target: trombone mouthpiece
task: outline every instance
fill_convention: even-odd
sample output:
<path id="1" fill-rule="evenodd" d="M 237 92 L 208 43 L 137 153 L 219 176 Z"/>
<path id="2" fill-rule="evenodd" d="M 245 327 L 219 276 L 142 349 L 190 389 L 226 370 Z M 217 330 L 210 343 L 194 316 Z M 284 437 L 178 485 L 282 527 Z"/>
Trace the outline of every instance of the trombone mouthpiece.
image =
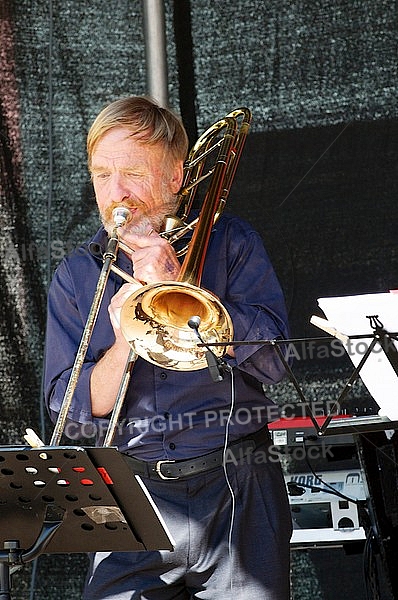
<path id="1" fill-rule="evenodd" d="M 112 216 L 116 227 L 119 227 L 125 225 L 130 219 L 131 221 L 131 211 L 127 208 L 123 206 L 119 206 L 121 207 L 116 207 L 112 212 Z"/>

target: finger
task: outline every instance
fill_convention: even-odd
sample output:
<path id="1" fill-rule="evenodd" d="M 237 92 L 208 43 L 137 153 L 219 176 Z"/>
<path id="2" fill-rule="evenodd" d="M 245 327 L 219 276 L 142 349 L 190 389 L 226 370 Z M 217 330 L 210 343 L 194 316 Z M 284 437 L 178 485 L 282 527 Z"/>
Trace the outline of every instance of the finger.
<path id="1" fill-rule="evenodd" d="M 131 296 L 134 292 L 143 286 L 137 281 L 136 283 L 127 283 L 122 286 L 116 294 L 112 298 L 111 302 L 113 306 L 121 306 L 125 302 L 127 298 Z"/>
<path id="2" fill-rule="evenodd" d="M 109 317 L 113 328 L 114 330 L 119 329 L 120 329 L 120 310 L 115 310 L 115 307 L 109 304 L 108 309 Z"/>
<path id="3" fill-rule="evenodd" d="M 137 249 L 141 249 L 153 246 L 166 241 L 159 236 L 159 234 L 152 229 L 148 231 L 148 234 L 144 235 L 131 234 L 127 237 L 123 238 L 123 242 L 131 248 L 133 252 Z"/>

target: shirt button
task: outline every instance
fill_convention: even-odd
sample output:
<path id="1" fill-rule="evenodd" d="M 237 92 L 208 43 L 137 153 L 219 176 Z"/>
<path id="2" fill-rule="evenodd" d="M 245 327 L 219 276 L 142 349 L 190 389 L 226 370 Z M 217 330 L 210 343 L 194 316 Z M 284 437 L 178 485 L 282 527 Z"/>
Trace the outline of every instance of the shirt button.
<path id="1" fill-rule="evenodd" d="M 163 372 L 160 373 L 160 377 L 163 381 L 164 380 L 167 378 L 167 374 Z"/>
<path id="2" fill-rule="evenodd" d="M 165 412 L 164 415 L 164 417 L 167 421 L 170 417 L 170 413 L 169 412 Z"/>
<path id="3" fill-rule="evenodd" d="M 169 446 L 169 447 L 171 450 L 175 450 L 176 446 L 174 443 L 170 443 Z"/>

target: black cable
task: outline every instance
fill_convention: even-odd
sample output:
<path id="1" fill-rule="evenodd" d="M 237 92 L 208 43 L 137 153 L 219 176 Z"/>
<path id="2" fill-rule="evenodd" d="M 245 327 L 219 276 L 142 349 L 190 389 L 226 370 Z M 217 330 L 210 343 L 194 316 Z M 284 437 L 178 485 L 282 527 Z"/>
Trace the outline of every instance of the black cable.
<path id="1" fill-rule="evenodd" d="M 297 483 L 293 481 L 287 483 L 288 488 L 291 488 L 293 492 L 295 488 L 305 488 L 309 489 L 313 492 L 322 492 L 327 493 L 331 495 L 335 495 L 341 498 L 357 505 L 362 505 L 360 500 L 350 498 L 334 489 L 333 487 L 328 485 L 315 475 L 323 484 L 328 487 L 323 488 L 314 485 L 302 483 Z M 296 493 L 293 493 L 289 495 L 300 495 Z"/>
<path id="2" fill-rule="evenodd" d="M 315 471 L 312 466 L 308 458 L 307 449 L 304 440 L 303 445 L 304 454 L 306 463 L 311 472 L 328 490 L 320 490 L 323 491 L 327 491 L 327 493 L 331 493 L 357 505 L 361 505 L 361 501 L 357 499 L 353 499 L 339 492 L 332 486 L 326 482 L 321 479 Z"/>
<path id="3" fill-rule="evenodd" d="M 376 539 L 373 529 L 370 527 L 366 537 L 363 554 L 363 571 L 365 586 L 366 600 L 381 600 L 377 565 L 374 550 Z M 310 462 L 308 457 L 306 444 L 304 440 L 303 444 L 304 454 L 307 465 L 313 475 L 324 485 L 326 489 L 319 488 L 318 486 L 313 486 L 302 484 L 295 484 L 298 486 L 311 488 L 315 490 L 333 494 L 355 504 L 359 507 L 363 508 L 364 502 L 357 499 L 353 499 L 339 492 L 317 475 Z"/>
<path id="4" fill-rule="evenodd" d="M 375 540 L 374 532 L 370 529 L 365 542 L 363 557 L 363 573 L 365 585 L 366 600 L 381 600 L 380 591 L 377 574 L 377 567 L 374 550 Z"/>

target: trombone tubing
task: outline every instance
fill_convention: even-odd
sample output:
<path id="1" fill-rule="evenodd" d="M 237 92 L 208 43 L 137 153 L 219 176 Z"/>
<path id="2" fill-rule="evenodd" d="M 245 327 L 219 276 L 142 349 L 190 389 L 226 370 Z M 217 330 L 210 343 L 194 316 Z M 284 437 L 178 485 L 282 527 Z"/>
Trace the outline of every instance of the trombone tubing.
<path id="1" fill-rule="evenodd" d="M 58 416 L 50 442 L 50 446 L 59 446 L 65 427 L 74 392 L 76 387 L 87 352 L 88 347 L 97 318 L 104 294 L 106 284 L 108 280 L 113 262 L 116 260 L 118 247 L 118 239 L 117 228 L 115 228 L 107 246 L 102 267 L 88 317 L 84 328 L 78 349 Z"/>

